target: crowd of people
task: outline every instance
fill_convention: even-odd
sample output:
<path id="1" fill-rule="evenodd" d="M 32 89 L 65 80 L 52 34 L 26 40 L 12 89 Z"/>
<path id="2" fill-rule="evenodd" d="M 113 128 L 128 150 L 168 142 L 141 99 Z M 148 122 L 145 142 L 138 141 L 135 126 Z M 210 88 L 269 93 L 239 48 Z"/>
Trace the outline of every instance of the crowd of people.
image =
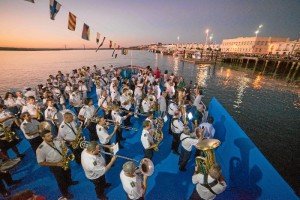
<path id="1" fill-rule="evenodd" d="M 111 187 L 110 183 L 106 182 L 106 174 L 114 165 L 117 156 L 110 153 L 116 144 L 120 150 L 127 148 L 124 144 L 123 129 L 132 130 L 132 118 L 145 118 L 142 125 L 141 140 L 145 159 L 151 160 L 158 149 L 164 137 L 173 137 L 172 144 L 170 148 L 178 158 L 178 167 L 180 171 L 187 171 L 186 166 L 196 145 L 203 140 L 214 138 L 213 116 L 208 118 L 206 108 L 202 101 L 202 92 L 200 87 L 194 86 L 192 82 L 187 85 L 182 77 L 176 77 L 173 73 L 169 75 L 167 69 L 163 75 L 158 68 L 153 71 L 151 67 L 141 68 L 135 73 L 128 71 L 124 73 L 112 66 L 99 68 L 95 65 L 91 67 L 83 67 L 64 74 L 60 71 L 55 75 L 50 75 L 45 84 L 39 84 L 36 89 L 27 87 L 24 91 L 7 92 L 0 104 L 0 146 L 2 163 L 12 159 L 7 153 L 7 149 L 12 149 L 16 156 L 22 159 L 26 155 L 19 152 L 18 145 L 22 138 L 27 139 L 36 156 L 37 164 L 48 167 L 55 178 L 63 199 L 71 199 L 75 196 L 69 192 L 69 187 L 77 185 L 78 181 L 72 179 L 69 163 L 74 159 L 83 168 L 86 178 L 94 184 L 96 196 L 100 199 L 107 199 L 105 189 Z M 225 190 L 226 184 L 221 175 L 221 170 L 219 165 L 215 163 L 207 174 L 198 173 L 198 166 L 195 167 L 195 173 L 192 178 L 193 183 L 197 185 L 190 199 L 212 199 L 218 194 Z M 126 161 L 119 176 L 128 199 L 144 199 L 147 189 L 147 174 L 143 168 L 138 168 L 133 161 Z M 12 180 L 8 171 L 0 172 L 0 192 L 5 198 L 11 194 L 1 181 L 5 180 L 7 185 L 18 184 L 21 180 Z M 169 120 L 169 136 L 161 130 Z M 83 128 L 88 130 L 88 142 L 84 141 Z M 97 103 L 90 97 L 95 86 Z M 201 151 L 197 150 L 196 155 L 200 155 Z M 188 110 L 193 116 L 187 116 Z M 111 132 L 109 126 L 114 126 Z"/>

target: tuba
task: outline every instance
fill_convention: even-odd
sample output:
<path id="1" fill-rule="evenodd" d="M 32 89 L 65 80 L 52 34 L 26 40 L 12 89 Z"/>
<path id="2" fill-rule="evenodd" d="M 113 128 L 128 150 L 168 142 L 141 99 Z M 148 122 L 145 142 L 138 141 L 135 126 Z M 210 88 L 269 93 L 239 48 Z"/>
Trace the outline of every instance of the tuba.
<path id="1" fill-rule="evenodd" d="M 81 141 L 85 140 L 85 137 L 84 136 L 80 136 L 80 135 L 82 132 L 82 128 L 83 122 L 80 121 L 80 126 L 78 127 L 75 139 L 71 142 L 71 145 L 73 149 L 77 149 L 78 148 Z"/>
<path id="2" fill-rule="evenodd" d="M 197 175 L 199 173 L 204 174 L 208 174 L 211 167 L 212 166 L 216 163 L 214 149 L 218 147 L 219 146 L 221 142 L 219 140 L 215 139 L 205 139 L 198 143 L 196 146 L 197 149 L 201 150 L 200 154 L 201 155 L 196 157 L 195 162 L 198 168 L 198 169 L 196 172 Z"/>
<path id="3" fill-rule="evenodd" d="M 67 169 L 68 171 L 69 166 L 69 162 L 75 159 L 75 155 L 73 153 L 69 155 L 68 154 L 69 149 L 67 147 L 64 140 L 63 142 L 62 140 L 62 159 L 61 161 L 63 164 L 62 168 L 66 171 Z"/>
<path id="4" fill-rule="evenodd" d="M 156 151 L 160 151 L 159 150 L 158 146 L 162 141 L 164 137 L 162 130 L 163 126 L 164 126 L 164 122 L 162 118 L 157 118 L 156 121 L 157 128 L 154 130 L 153 135 L 153 140 L 157 142 L 154 144 L 158 145 L 153 149 Z"/>

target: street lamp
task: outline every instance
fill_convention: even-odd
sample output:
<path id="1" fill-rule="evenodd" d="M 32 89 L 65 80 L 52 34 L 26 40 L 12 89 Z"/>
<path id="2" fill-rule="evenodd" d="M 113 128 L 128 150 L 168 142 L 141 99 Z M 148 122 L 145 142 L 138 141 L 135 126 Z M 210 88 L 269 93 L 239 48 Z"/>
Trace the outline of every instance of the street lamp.
<path id="1" fill-rule="evenodd" d="M 260 31 L 260 30 L 263 26 L 261 23 L 257 28 L 255 32 L 254 33 L 256 34 L 256 38 L 257 36 Z"/>

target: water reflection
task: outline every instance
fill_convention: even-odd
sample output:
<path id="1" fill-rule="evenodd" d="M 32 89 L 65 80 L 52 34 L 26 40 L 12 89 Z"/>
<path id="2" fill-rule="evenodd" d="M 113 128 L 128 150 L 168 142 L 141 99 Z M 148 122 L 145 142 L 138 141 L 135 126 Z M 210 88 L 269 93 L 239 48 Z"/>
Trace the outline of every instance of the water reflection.
<path id="1" fill-rule="evenodd" d="M 174 58 L 174 61 L 173 72 L 176 77 L 178 74 L 178 69 L 179 59 L 178 58 Z"/>
<path id="2" fill-rule="evenodd" d="M 206 82 L 210 75 L 209 70 L 210 66 L 208 65 L 198 65 L 197 68 L 197 77 L 196 75 L 197 84 L 203 87 L 206 87 L 207 85 L 207 83 Z"/>
<path id="3" fill-rule="evenodd" d="M 249 85 L 248 85 L 250 81 L 250 79 L 246 77 L 238 77 L 238 84 L 237 89 L 236 100 L 234 101 L 233 108 L 240 108 L 240 103 L 241 105 L 244 94 L 245 89 L 249 87 Z"/>
<path id="4" fill-rule="evenodd" d="M 262 76 L 261 75 L 257 75 L 257 76 L 254 81 L 253 84 L 253 88 L 256 89 L 261 89 L 262 87 L 262 82 L 261 84 L 262 80 Z"/>

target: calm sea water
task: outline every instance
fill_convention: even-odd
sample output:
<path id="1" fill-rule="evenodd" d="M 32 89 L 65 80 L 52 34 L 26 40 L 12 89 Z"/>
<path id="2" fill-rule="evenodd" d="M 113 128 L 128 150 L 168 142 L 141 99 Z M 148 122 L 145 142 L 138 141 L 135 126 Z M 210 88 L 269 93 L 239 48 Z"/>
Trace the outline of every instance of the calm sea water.
<path id="1" fill-rule="evenodd" d="M 244 69 L 238 69 L 221 64 L 214 66 L 196 65 L 188 63 L 184 63 L 174 57 L 150 53 L 146 51 L 130 51 L 128 56 L 118 55 L 117 59 L 111 57 L 112 51 L 101 51 L 83 50 L 79 51 L 0 51 L 0 78 L 1 82 L 0 87 L 0 94 L 4 94 L 8 89 L 13 88 L 23 89 L 26 86 L 34 87 L 40 83 L 44 83 L 49 74 L 56 74 L 59 69 L 64 73 L 69 72 L 73 69 L 85 66 L 107 66 L 112 65 L 116 66 L 129 65 L 129 64 L 143 66 L 159 67 L 162 71 L 166 70 L 180 76 L 184 77 L 187 83 L 191 80 L 204 86 L 204 101 L 207 105 L 213 96 L 217 98 L 240 125 L 259 148 L 286 180 L 295 188 L 299 188 L 299 180 L 296 184 L 296 177 L 299 177 L 299 172 L 296 168 L 300 163 L 299 158 L 300 152 L 298 147 L 300 144 L 299 132 L 300 128 L 300 90 L 298 87 L 289 85 L 286 82 L 266 77 L 260 76 Z"/>

